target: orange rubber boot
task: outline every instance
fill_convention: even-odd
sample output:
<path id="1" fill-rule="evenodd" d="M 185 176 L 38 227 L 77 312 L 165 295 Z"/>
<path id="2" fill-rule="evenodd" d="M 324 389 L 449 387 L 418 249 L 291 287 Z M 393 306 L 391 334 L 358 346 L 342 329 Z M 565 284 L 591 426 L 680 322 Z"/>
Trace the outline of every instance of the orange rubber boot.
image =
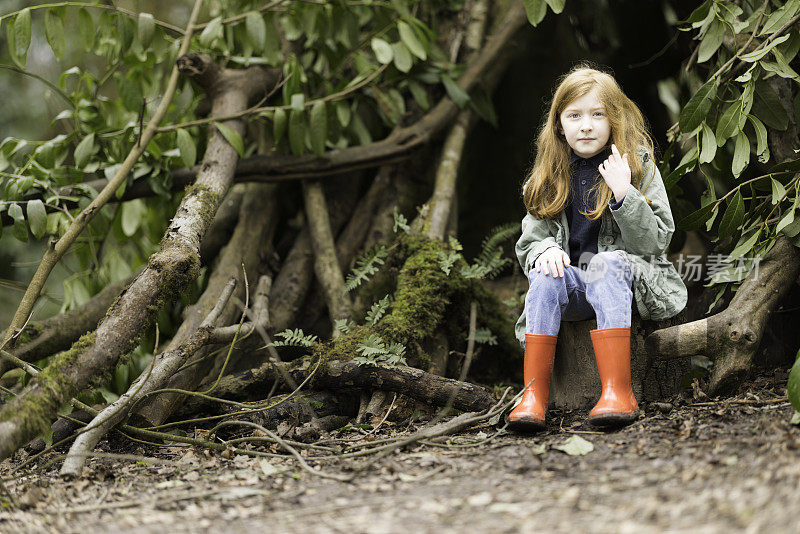
<path id="1" fill-rule="evenodd" d="M 549 399 L 551 377 L 557 339 L 556 335 L 525 334 L 524 361 L 524 381 L 526 385 L 530 384 L 525 390 L 520 403 L 509 414 L 507 419 L 510 429 L 524 431 L 537 431 L 545 428 L 545 415 Z"/>
<path id="2" fill-rule="evenodd" d="M 629 424 L 635 420 L 638 415 L 638 405 L 631 386 L 630 328 L 609 328 L 590 331 L 602 387 L 601 397 L 590 413 L 589 422 L 595 426 L 604 427 L 619 427 Z"/>

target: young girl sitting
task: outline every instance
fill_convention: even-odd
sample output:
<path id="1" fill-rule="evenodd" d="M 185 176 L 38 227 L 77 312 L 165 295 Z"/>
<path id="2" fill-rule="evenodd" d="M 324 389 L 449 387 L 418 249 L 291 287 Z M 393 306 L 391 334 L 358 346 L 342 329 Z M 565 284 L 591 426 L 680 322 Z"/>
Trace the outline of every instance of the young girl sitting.
<path id="1" fill-rule="evenodd" d="M 516 245 L 516 253 L 530 284 L 523 313 L 516 325 L 517 336 L 524 347 L 524 379 L 526 386 L 521 402 L 507 417 L 511 428 L 530 431 L 544 429 L 556 341 L 561 321 L 582 321 L 596 316 L 598 329 L 589 331 L 603 388 L 601 396 L 588 420 L 600 428 L 627 425 L 638 416 L 638 406 L 630 382 L 630 334 L 632 303 L 635 299 L 640 318 L 658 320 L 672 317 L 684 308 L 687 298 L 686 286 L 665 254 L 675 227 L 664 184 L 654 161 L 653 145 L 640 110 L 622 91 L 612 76 L 580 64 L 563 77 L 555 91 L 545 125 L 539 131 L 535 163 L 522 189 L 527 213 L 522 222 L 522 234 Z"/>

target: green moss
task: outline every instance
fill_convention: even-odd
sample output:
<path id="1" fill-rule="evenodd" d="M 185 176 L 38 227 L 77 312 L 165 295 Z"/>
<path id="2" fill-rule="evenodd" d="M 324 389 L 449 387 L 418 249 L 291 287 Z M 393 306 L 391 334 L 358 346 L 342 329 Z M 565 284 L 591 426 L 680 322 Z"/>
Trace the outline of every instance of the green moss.
<path id="1" fill-rule="evenodd" d="M 460 273 L 463 262 L 455 263 L 449 275 L 440 268 L 438 254 L 447 250 L 445 245 L 441 242 L 417 236 L 404 236 L 402 246 L 408 256 L 398 276 L 397 288 L 391 313 L 381 321 L 381 328 L 390 339 L 407 344 L 412 341 L 419 342 L 433 334 L 441 322 L 454 291 L 462 289 L 466 282 Z"/>
<path id="2" fill-rule="evenodd" d="M 17 337 L 15 341 L 15 346 L 21 346 L 26 344 L 30 342 L 34 339 L 39 336 L 40 332 L 36 325 L 27 325 Z"/>
<path id="3" fill-rule="evenodd" d="M 201 209 L 199 214 L 206 229 L 211 225 L 217 209 L 222 199 L 221 195 L 217 194 L 208 187 L 201 184 L 192 184 L 186 187 L 185 199 L 192 195 L 196 195 L 200 197 Z"/>
<path id="4" fill-rule="evenodd" d="M 30 390 L 28 394 L 17 396 L 0 414 L 0 422 L 13 420 L 22 426 L 24 435 L 30 437 L 34 436 L 47 428 L 55 417 L 59 408 L 77 393 L 77 388 L 72 380 L 67 377 L 66 370 L 72 366 L 83 352 L 95 342 L 96 336 L 94 332 L 84 334 L 70 349 L 55 356 L 49 366 L 42 371 L 31 383 L 40 387 Z"/>

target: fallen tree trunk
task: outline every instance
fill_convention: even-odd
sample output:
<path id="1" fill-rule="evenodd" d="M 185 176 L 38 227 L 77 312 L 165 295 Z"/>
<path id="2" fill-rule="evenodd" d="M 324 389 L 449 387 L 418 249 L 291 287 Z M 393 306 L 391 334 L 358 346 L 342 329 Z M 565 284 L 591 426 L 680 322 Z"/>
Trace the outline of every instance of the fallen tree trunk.
<path id="1" fill-rule="evenodd" d="M 240 400 L 258 398 L 271 388 L 273 381 L 282 379 L 277 367 L 282 366 L 295 382 L 301 383 L 313 372 L 313 377 L 306 387 L 310 389 L 361 389 L 368 390 L 379 389 L 403 394 L 423 403 L 436 406 L 445 406 L 451 398 L 455 409 L 467 411 L 485 410 L 496 402 L 491 393 L 478 385 L 432 374 L 413 367 L 403 366 L 382 366 L 357 363 L 349 361 L 329 361 L 317 369 L 311 358 L 302 358 L 288 363 L 267 362 L 258 368 L 224 377 L 215 392 L 221 398 Z M 188 403 L 183 413 L 192 413 L 210 405 L 213 401 L 194 399 Z"/>
<path id="2" fill-rule="evenodd" d="M 236 151 L 217 130 L 211 135 L 196 183 L 188 190 L 163 238 L 160 251 L 151 256 L 147 267 L 122 294 L 95 331 L 82 337 L 71 349 L 61 354 L 16 397 L 0 410 L 0 459 L 6 458 L 50 424 L 60 407 L 83 388 L 105 383 L 119 358 L 137 346 L 139 334 L 153 321 L 161 306 L 197 277 L 200 263 L 199 252 L 201 242 L 211 223 L 222 198 L 230 187 L 237 160 Z M 212 98 L 214 115 L 226 115 L 246 108 L 250 99 L 277 83 L 279 73 L 255 67 L 239 71 L 219 68 L 206 57 L 190 54 L 178 59 L 182 73 L 195 79 Z M 228 126 L 241 135 L 243 130 L 242 121 L 228 121 Z"/>

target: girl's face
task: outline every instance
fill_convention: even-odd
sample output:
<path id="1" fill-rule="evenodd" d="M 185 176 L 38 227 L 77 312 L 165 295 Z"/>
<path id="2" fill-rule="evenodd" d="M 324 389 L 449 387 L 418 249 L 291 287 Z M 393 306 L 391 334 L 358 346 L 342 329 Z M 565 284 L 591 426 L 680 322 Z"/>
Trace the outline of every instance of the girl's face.
<path id="1" fill-rule="evenodd" d="M 611 131 L 605 108 L 598 98 L 597 89 L 594 89 L 587 94 L 568 103 L 560 115 L 561 134 L 563 134 L 575 154 L 583 158 L 589 158 L 601 152 L 608 143 Z"/>

